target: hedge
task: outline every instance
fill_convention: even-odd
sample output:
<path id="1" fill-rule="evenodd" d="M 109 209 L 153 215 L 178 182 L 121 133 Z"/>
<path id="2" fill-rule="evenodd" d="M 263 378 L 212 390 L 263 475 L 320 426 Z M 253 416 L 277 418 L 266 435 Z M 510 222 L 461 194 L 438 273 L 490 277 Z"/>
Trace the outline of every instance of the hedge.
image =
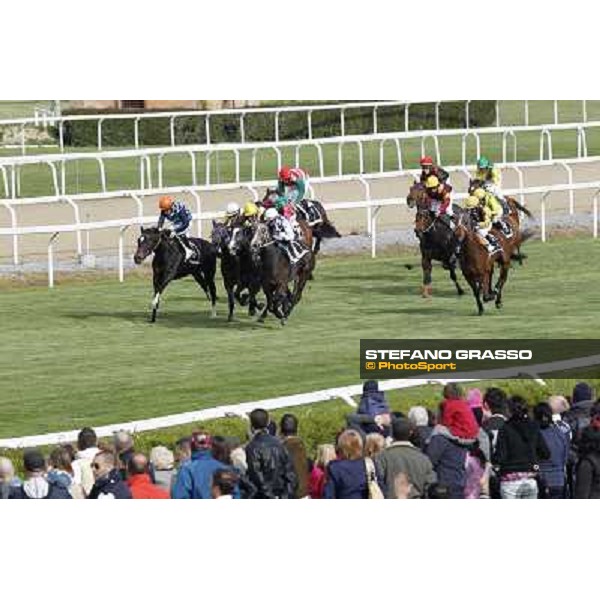
<path id="1" fill-rule="evenodd" d="M 132 147 L 134 143 L 134 120 L 108 119 L 102 123 L 102 147 Z M 204 116 L 182 116 L 175 119 L 175 141 L 177 145 L 206 144 L 206 125 Z M 141 146 L 167 146 L 171 144 L 169 118 L 140 119 L 139 126 L 139 140 Z M 66 146 L 93 147 L 97 146 L 97 123 L 93 121 L 67 121 L 64 125 L 64 142 Z M 273 141 L 274 137 L 275 119 L 274 114 L 248 113 L 245 119 L 245 138 L 247 142 Z M 210 117 L 210 136 L 213 143 L 236 142 L 240 140 L 239 117 L 215 114 Z M 307 139 L 308 127 L 306 112 L 282 112 L 279 118 L 280 140 Z M 312 116 L 313 138 L 328 137 L 341 134 L 339 111 L 321 111 L 316 103 Z M 373 112 L 371 108 L 346 109 L 345 118 L 345 134 L 370 134 L 373 130 Z M 434 103 L 410 104 L 409 117 L 410 130 L 436 129 Z M 465 101 L 443 102 L 440 106 L 440 129 L 463 128 L 465 124 Z M 496 117 L 496 100 L 470 102 L 470 127 L 480 127 L 494 125 Z M 378 108 L 378 132 L 405 131 L 404 108 L 395 106 Z M 114 114 L 114 110 L 84 110 L 64 111 L 63 115 L 105 115 Z M 58 128 L 54 128 L 51 133 L 58 141 Z"/>

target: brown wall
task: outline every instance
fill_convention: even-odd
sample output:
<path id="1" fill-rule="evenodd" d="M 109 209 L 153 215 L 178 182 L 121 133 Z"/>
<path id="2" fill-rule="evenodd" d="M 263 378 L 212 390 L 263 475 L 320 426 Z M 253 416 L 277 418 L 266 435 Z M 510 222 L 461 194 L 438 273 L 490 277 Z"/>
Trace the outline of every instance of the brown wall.
<path id="1" fill-rule="evenodd" d="M 185 109 L 189 110 L 202 109 L 207 109 L 211 110 L 225 108 L 239 108 L 247 106 L 257 106 L 261 101 L 251 100 L 145 100 L 145 109 L 167 110 Z M 65 108 L 80 109 L 112 109 L 119 110 L 121 107 L 122 100 L 70 100 L 65 102 Z"/>

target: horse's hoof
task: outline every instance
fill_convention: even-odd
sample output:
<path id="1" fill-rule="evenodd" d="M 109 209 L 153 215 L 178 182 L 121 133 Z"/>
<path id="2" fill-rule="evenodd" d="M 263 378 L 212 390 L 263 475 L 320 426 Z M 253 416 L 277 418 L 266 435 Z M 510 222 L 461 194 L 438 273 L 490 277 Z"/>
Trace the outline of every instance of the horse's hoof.
<path id="1" fill-rule="evenodd" d="M 422 297 L 425 298 L 430 298 L 432 295 L 432 287 L 431 285 L 427 285 L 422 287 Z"/>
<path id="2" fill-rule="evenodd" d="M 235 320 L 234 319 L 233 315 L 229 315 L 227 321 L 229 322 L 227 323 L 231 323 Z"/>
<path id="3" fill-rule="evenodd" d="M 465 291 L 461 288 L 460 287 L 457 291 L 457 293 L 460 297 L 461 296 L 465 294 Z"/>
<path id="4" fill-rule="evenodd" d="M 281 318 L 280 323 L 282 327 L 286 325 L 287 319 L 282 319 Z"/>
<path id="5" fill-rule="evenodd" d="M 501 309 L 503 305 L 503 303 L 501 302 L 496 302 L 495 306 L 496 306 L 497 309 Z"/>

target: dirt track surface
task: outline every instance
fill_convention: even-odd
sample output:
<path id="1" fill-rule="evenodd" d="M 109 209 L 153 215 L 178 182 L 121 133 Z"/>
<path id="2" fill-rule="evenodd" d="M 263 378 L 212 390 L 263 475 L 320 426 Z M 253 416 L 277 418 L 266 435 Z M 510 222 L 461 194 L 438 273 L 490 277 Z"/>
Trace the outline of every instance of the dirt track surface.
<path id="1" fill-rule="evenodd" d="M 592 203 L 593 189 L 574 193 L 574 216 L 569 215 L 569 192 L 553 193 L 547 199 L 547 218 L 549 235 L 554 227 L 592 230 Z M 330 216 L 346 239 L 325 242 L 329 252 L 349 252 L 362 251 L 371 245 L 367 235 L 367 219 L 365 209 L 334 211 Z M 413 214 L 405 207 L 388 207 L 381 210 L 378 217 L 378 244 L 414 244 L 415 240 L 412 230 Z M 136 215 L 136 205 L 130 198 L 116 198 L 107 200 L 79 202 L 81 220 L 88 222 L 132 217 Z M 84 254 L 95 255 L 97 266 L 112 268 L 116 263 L 119 229 L 107 229 L 82 233 Z M 19 226 L 73 223 L 73 210 L 69 205 L 61 203 L 17 207 L 17 215 Z M 22 271 L 46 270 L 48 234 L 20 236 L 19 243 Z M 364 187 L 358 182 L 314 184 L 314 196 L 326 202 L 364 200 Z M 526 187 L 567 183 L 567 173 L 561 166 L 528 168 L 524 170 L 524 183 Z M 372 181 L 372 199 L 404 197 L 412 181 L 407 176 Z M 202 207 L 203 211 L 222 210 L 230 200 L 242 203 L 252 198 L 251 193 L 246 190 L 202 193 Z M 77 268 L 76 243 L 75 234 L 61 234 L 55 245 L 55 254 L 59 269 Z M 600 159 L 596 161 L 573 166 L 573 182 L 585 182 L 600 180 Z M 12 237 L 0 236 L 0 273 L 12 272 Z M 125 256 L 131 257 L 138 232 L 134 227 L 125 234 Z M 507 189 L 519 187 L 515 171 L 508 169 L 503 172 L 503 187 Z M 457 193 L 466 191 L 467 179 L 464 174 L 453 174 L 452 182 Z M 144 215 L 155 215 L 157 198 L 150 196 L 144 200 Z M 540 195 L 528 195 L 527 206 L 537 216 L 540 211 Z M 0 227 L 11 227 L 10 218 L 7 210 L 0 207 Z M 204 222 L 202 233 L 205 238 L 209 233 L 209 224 Z M 183 196 L 190 207 L 194 207 L 193 199 Z"/>

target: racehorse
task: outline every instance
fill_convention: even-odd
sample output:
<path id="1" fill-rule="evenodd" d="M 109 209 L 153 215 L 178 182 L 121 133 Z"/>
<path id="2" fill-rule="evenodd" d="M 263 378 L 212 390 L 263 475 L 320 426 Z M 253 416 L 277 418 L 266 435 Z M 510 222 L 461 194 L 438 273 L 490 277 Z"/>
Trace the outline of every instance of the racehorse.
<path id="1" fill-rule="evenodd" d="M 256 263 L 260 270 L 262 287 L 266 297 L 267 302 L 260 315 L 258 321 L 263 322 L 269 311 L 279 319 L 282 325 L 287 321 L 294 307 L 301 299 L 304 288 L 311 274 L 314 261 L 314 257 L 310 249 L 312 245 L 312 233 L 306 222 L 299 222 L 308 252 L 297 263 L 292 265 L 285 251 L 276 244 L 270 234 L 267 224 L 261 222 L 257 224 L 251 244 Z M 289 291 L 289 284 L 292 280 L 294 284 L 293 291 Z"/>
<path id="2" fill-rule="evenodd" d="M 256 295 L 260 289 L 260 278 L 252 259 L 249 244 L 252 233 L 248 227 L 245 228 L 235 224 L 231 227 L 213 220 L 213 230 L 211 236 L 211 241 L 216 248 L 221 259 L 221 271 L 228 300 L 228 321 L 232 321 L 234 316 L 235 299 L 243 306 L 248 303 L 249 311 L 249 316 L 254 316 L 259 305 L 256 300 Z M 247 297 L 242 295 L 247 289 Z"/>
<path id="3" fill-rule="evenodd" d="M 198 238 L 189 238 L 190 245 L 194 248 L 198 258 L 196 265 L 185 261 L 185 254 L 179 241 L 171 237 L 169 231 L 164 229 L 160 230 L 156 227 L 142 228 L 137 243 L 137 249 L 134 255 L 134 261 L 136 265 L 141 264 L 150 254 L 154 253 L 154 257 L 152 262 L 154 295 L 152 302 L 152 311 L 151 322 L 155 323 L 162 293 L 171 281 L 185 277 L 192 276 L 204 291 L 211 303 L 212 317 L 216 316 L 216 291 L 215 280 L 217 253 L 215 247 L 205 240 Z"/>
<path id="4" fill-rule="evenodd" d="M 458 295 L 463 295 L 464 291 L 458 282 L 456 274 L 456 253 L 458 242 L 455 234 L 449 226 L 440 219 L 434 216 L 430 207 L 430 201 L 427 195 L 425 185 L 416 181 L 411 188 L 407 197 L 407 207 L 412 208 L 417 207 L 414 232 L 419 240 L 423 276 L 422 297 L 427 298 L 432 296 L 432 260 L 440 261 L 450 273 L 450 278 L 454 282 Z M 460 217 L 461 209 L 454 207 L 455 214 Z"/>
<path id="5" fill-rule="evenodd" d="M 472 289 L 477 304 L 479 316 L 483 315 L 484 310 L 483 303 L 495 299 L 496 308 L 500 309 L 502 305 L 502 292 L 507 279 L 511 261 L 511 254 L 504 251 L 497 252 L 493 254 L 489 253 L 484 242 L 480 239 L 477 233 L 465 223 L 461 221 L 456 230 L 456 235 L 461 245 L 459 260 L 463 275 Z M 494 290 L 492 290 L 492 278 L 495 263 L 500 267 L 500 274 Z M 474 222 L 479 220 L 478 216 L 472 214 L 471 218 Z"/>
<path id="6" fill-rule="evenodd" d="M 322 239 L 338 238 L 342 237 L 328 217 L 327 213 L 321 202 L 314 200 L 309 201 L 305 199 L 295 204 L 296 214 L 298 221 L 304 221 L 311 228 L 314 241 L 312 251 L 315 258 L 320 250 Z M 261 203 L 263 206 L 268 207 L 273 204 L 277 191 L 272 189 L 267 189 L 266 194 Z"/>

